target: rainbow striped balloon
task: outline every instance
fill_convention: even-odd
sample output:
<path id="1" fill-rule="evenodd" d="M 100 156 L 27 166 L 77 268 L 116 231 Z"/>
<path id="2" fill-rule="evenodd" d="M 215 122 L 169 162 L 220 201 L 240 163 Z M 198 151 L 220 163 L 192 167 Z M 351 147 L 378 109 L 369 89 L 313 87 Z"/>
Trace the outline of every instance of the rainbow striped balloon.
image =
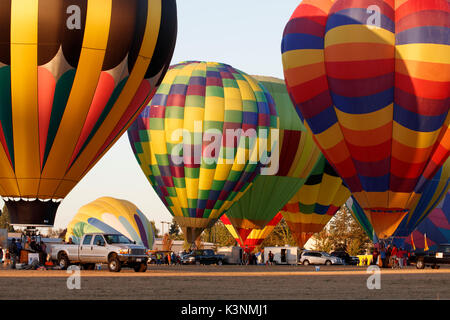
<path id="1" fill-rule="evenodd" d="M 228 218 L 226 214 L 219 219 L 223 222 L 227 229 L 242 249 L 249 253 L 253 252 L 257 247 L 261 245 L 264 240 L 271 234 L 275 227 L 276 227 L 283 217 L 280 212 L 263 228 L 259 229 L 256 228 L 251 230 L 245 240 L 241 238 L 238 232 Z"/>
<path id="2" fill-rule="evenodd" d="M 304 0 L 296 9 L 284 31 L 282 46 L 285 79 L 296 108 L 307 124 L 324 154 L 345 182 L 358 202 L 363 208 L 379 238 L 385 238 L 391 236 L 401 221 L 416 204 L 425 185 L 435 174 L 448 158 L 450 148 L 449 111 L 450 83 L 450 2 L 446 0 L 353 0 Z"/>
<path id="3" fill-rule="evenodd" d="M 152 249 L 154 242 L 154 233 L 152 225 L 145 215 L 132 203 L 128 201 L 109 197 L 102 197 L 80 208 L 67 227 L 66 238 L 67 242 L 71 237 L 74 243 L 79 243 L 85 233 L 111 233 L 115 234 L 120 233 L 136 243 L 144 246 L 149 249 Z"/>
<path id="4" fill-rule="evenodd" d="M 302 248 L 308 240 L 313 234 L 321 231 L 351 195 L 347 187 L 345 187 L 342 180 L 322 155 L 305 183 L 288 203 L 284 206 L 281 212 L 287 223 L 299 247 Z"/>
<path id="5" fill-rule="evenodd" d="M 267 147 L 267 138 L 259 137 L 260 132 L 278 128 L 278 116 L 271 95 L 250 76 L 228 65 L 219 63 L 194 61 L 182 63 L 171 67 L 152 100 L 129 129 L 128 134 L 133 151 L 143 171 L 163 202 L 181 227 L 187 240 L 192 244 L 205 228 L 213 225 L 242 195 L 259 172 L 258 145 Z M 257 141 L 252 145 L 245 135 L 252 130 L 257 134 Z M 233 132 L 241 134 L 233 136 Z"/>

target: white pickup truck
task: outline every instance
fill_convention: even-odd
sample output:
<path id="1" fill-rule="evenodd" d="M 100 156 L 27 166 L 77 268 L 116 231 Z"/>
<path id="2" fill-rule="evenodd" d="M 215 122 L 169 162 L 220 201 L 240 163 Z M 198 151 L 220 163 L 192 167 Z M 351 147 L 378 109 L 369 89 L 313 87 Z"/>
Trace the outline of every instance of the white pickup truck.
<path id="1" fill-rule="evenodd" d="M 91 270 L 95 269 L 95 264 L 102 263 L 106 263 L 111 272 L 119 272 L 123 266 L 131 267 L 137 272 L 145 272 L 147 268 L 148 255 L 147 250 L 144 246 L 137 245 L 122 234 L 112 234 L 90 233 L 84 235 L 79 244 L 56 244 L 51 246 L 51 257 L 62 269 L 66 269 L 71 264 L 80 264 L 84 269 Z"/>

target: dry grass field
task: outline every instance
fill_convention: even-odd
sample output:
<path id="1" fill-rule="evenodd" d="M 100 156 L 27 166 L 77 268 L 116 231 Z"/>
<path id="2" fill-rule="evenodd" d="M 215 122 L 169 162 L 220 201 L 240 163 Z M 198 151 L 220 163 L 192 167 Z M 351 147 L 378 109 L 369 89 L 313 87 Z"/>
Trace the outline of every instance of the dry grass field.
<path id="1" fill-rule="evenodd" d="M 320 271 L 316 271 L 314 266 L 212 266 L 152 266 L 144 273 L 136 273 L 130 269 L 124 269 L 119 273 L 111 273 L 107 270 L 89 271 L 81 271 L 80 289 L 68 290 L 67 281 L 70 275 L 65 271 L 50 271 L 0 270 L 0 299 L 32 299 L 133 300 L 243 300 L 306 300 L 329 299 L 347 300 L 360 299 L 379 299 L 394 300 L 407 299 L 450 300 L 450 267 L 443 266 L 438 270 L 427 269 L 419 270 L 412 266 L 402 270 L 381 269 L 381 289 L 368 290 L 367 281 L 371 274 L 367 273 L 365 268 L 346 266 L 321 266 Z"/>

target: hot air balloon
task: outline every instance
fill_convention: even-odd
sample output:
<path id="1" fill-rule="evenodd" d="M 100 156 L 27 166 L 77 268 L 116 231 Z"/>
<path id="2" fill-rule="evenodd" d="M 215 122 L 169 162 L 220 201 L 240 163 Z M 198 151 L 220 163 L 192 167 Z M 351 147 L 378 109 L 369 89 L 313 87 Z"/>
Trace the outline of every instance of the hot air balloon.
<path id="1" fill-rule="evenodd" d="M 0 194 L 6 202 L 12 223 L 17 225 L 52 226 L 59 203 L 123 133 L 151 97 L 168 67 L 173 53 L 177 30 L 176 0 L 108 0 L 89 1 L 85 0 L 26 0 L 22 1 L 2 1 L 0 8 Z"/>
<path id="2" fill-rule="evenodd" d="M 269 135 L 261 138 L 260 133 L 278 128 L 278 117 L 272 98 L 265 88 L 250 76 L 226 64 L 207 62 L 186 62 L 171 67 L 154 97 L 128 131 L 129 139 L 137 160 L 152 186 L 182 229 L 187 242 L 193 243 L 205 228 L 212 226 L 243 193 L 257 174 L 259 163 L 258 148 L 265 147 L 268 152 L 267 142 Z"/>
<path id="3" fill-rule="evenodd" d="M 448 159 L 443 166 L 437 173 L 434 178 L 427 183 L 416 206 L 410 210 L 412 213 L 404 218 L 395 232 L 393 237 L 408 237 L 427 217 L 446 195 L 449 188 L 450 178 L 450 159 Z"/>
<path id="4" fill-rule="evenodd" d="M 153 249 L 154 239 L 154 231 L 152 225 L 145 215 L 132 203 L 128 201 L 109 197 L 101 197 L 94 201 L 81 207 L 68 225 L 66 235 L 66 241 L 72 238 L 73 242 L 78 244 L 85 233 L 111 233 L 115 234 L 120 233 L 137 244 L 142 245 L 149 249 Z"/>
<path id="5" fill-rule="evenodd" d="M 430 250 L 435 250 L 439 244 L 450 243 L 450 192 L 445 195 L 445 197 L 439 204 L 418 226 L 409 236 L 405 238 L 404 244 L 409 246 L 413 249 L 425 249 L 425 236 L 426 238 L 426 243 Z"/>
<path id="6" fill-rule="evenodd" d="M 244 244 L 247 236 L 255 229 L 263 229 L 274 217 L 305 182 L 320 155 L 320 151 L 314 142 L 311 135 L 305 129 L 300 119 L 297 115 L 287 92 L 285 83 L 279 79 L 267 77 L 255 77 L 268 89 L 274 100 L 280 119 L 279 142 L 279 162 L 278 171 L 272 175 L 259 175 L 248 190 L 234 205 L 225 213 Z"/>
<path id="7" fill-rule="evenodd" d="M 321 231 L 351 195 L 347 187 L 344 185 L 342 180 L 322 155 L 305 183 L 299 190 L 280 211 L 287 223 L 299 247 L 303 248 L 305 244 L 313 234 Z"/>
<path id="8" fill-rule="evenodd" d="M 285 29 L 282 43 L 283 61 L 286 83 L 297 110 L 306 122 L 325 156 L 344 180 L 354 197 L 363 208 L 379 238 L 386 238 L 392 235 L 402 220 L 416 204 L 424 187 L 448 158 L 450 146 L 449 119 L 448 115 L 450 92 L 450 17 L 450 2 L 446 0 L 421 1 L 363 0 L 359 1 L 331 0 L 304 0 L 296 9 Z"/>
<path id="9" fill-rule="evenodd" d="M 221 216 L 220 220 L 223 222 L 227 229 L 242 249 L 249 253 L 253 252 L 256 248 L 260 246 L 265 239 L 269 236 L 281 220 L 283 217 L 280 213 L 275 215 L 275 216 L 264 228 L 260 229 L 253 229 L 246 238 L 244 242 L 242 242 L 241 238 L 228 218 L 225 214 Z"/>

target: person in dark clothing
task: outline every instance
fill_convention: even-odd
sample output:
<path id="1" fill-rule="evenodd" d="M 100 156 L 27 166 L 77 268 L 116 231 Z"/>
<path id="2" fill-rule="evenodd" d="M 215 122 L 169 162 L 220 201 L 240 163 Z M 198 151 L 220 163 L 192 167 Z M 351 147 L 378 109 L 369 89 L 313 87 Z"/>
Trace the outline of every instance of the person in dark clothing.
<path id="1" fill-rule="evenodd" d="M 11 265 L 11 269 L 15 269 L 16 268 L 17 256 L 18 252 L 16 241 L 16 239 L 12 239 L 11 243 L 8 249 L 9 253 L 10 253 Z"/>

